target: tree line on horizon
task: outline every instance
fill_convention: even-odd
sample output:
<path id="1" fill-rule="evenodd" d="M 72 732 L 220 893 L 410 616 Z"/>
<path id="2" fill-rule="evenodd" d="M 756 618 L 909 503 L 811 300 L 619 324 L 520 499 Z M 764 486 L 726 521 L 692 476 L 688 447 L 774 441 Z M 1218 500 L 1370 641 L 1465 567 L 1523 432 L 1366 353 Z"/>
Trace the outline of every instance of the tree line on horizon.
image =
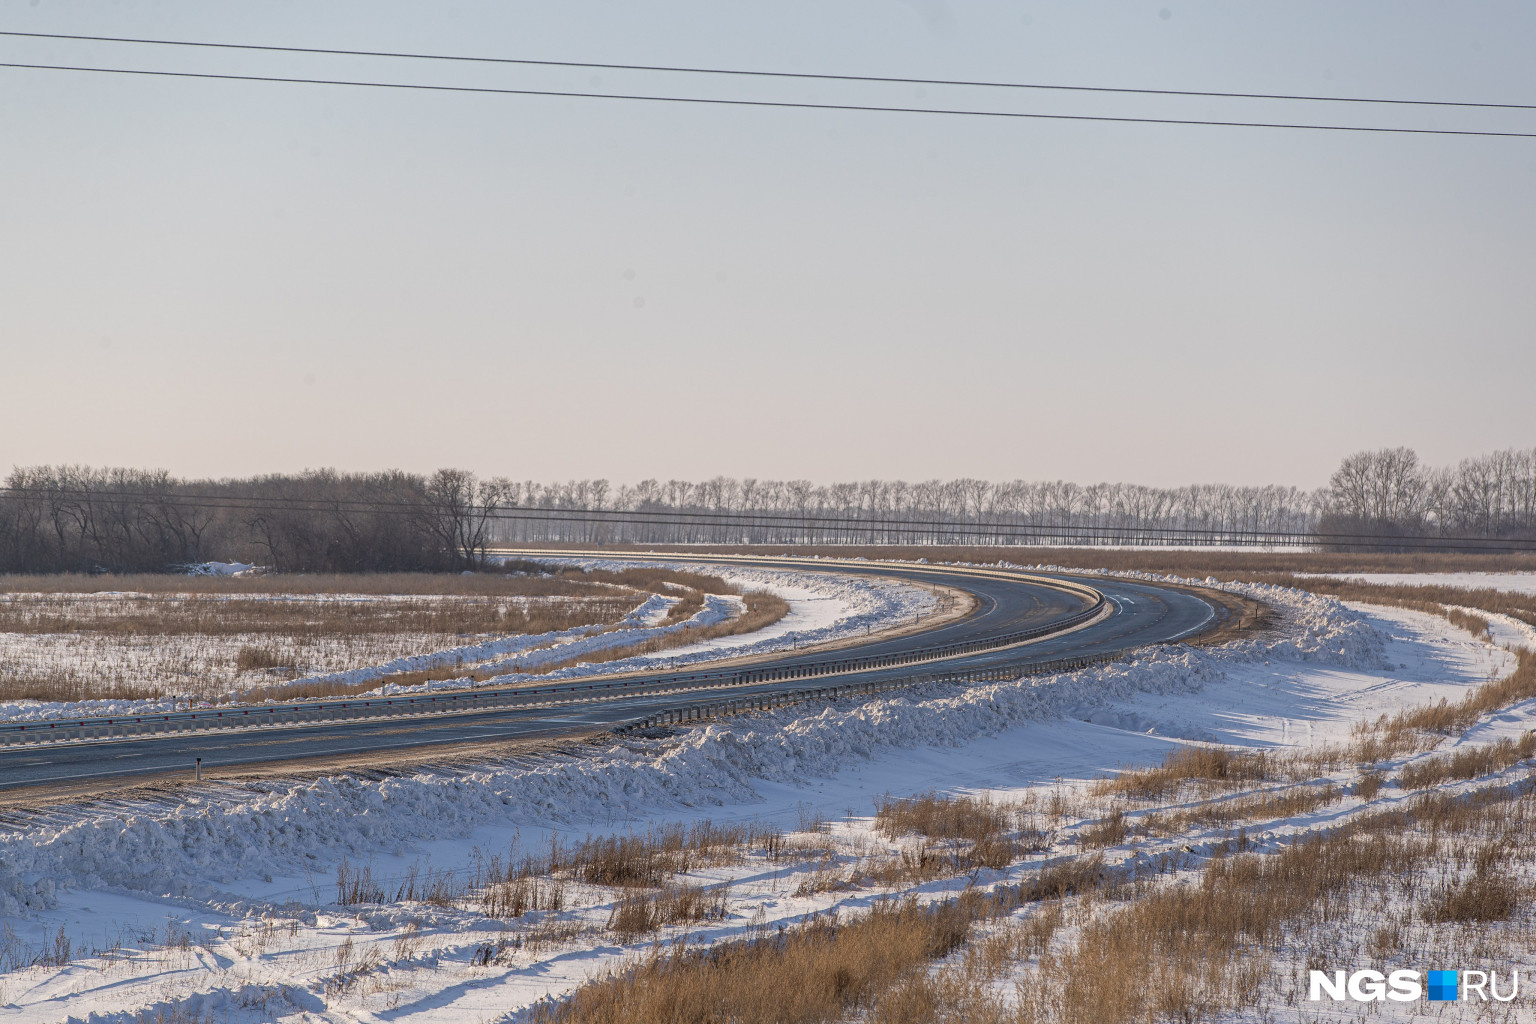
<path id="1" fill-rule="evenodd" d="M 1133 484 L 1011 481 L 998 483 L 971 478 L 917 482 L 871 480 L 817 485 L 805 480 L 713 478 L 702 482 L 647 480 L 617 487 L 602 479 L 551 483 L 478 478 L 467 471 L 348 473 L 326 470 L 225 480 L 181 480 L 161 471 L 66 466 L 17 468 L 0 496 L 0 572 L 158 571 L 208 560 L 252 562 L 284 571 L 461 571 L 483 566 L 488 548 L 501 544 L 553 543 L 922 544 L 1084 544 L 1245 543 L 1279 536 L 1344 547 L 1423 537 L 1536 538 L 1536 448 L 1503 450 L 1446 467 L 1427 467 L 1410 448 L 1363 451 L 1345 457 L 1325 488 L 1213 485 L 1159 488 Z"/>

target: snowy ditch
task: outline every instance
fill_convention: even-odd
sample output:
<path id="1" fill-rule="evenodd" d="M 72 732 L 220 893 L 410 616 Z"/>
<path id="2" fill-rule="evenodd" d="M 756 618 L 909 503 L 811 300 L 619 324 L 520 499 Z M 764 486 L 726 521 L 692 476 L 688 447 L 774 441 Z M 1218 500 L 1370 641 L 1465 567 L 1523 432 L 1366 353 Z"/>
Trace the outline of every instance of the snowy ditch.
<path id="1" fill-rule="evenodd" d="M 664 821 L 761 821 L 794 831 L 813 818 L 832 819 L 831 838 L 846 847 L 880 845 L 871 828 L 872 799 L 935 790 L 1013 798 L 1153 761 L 1185 741 L 1294 748 L 1345 741 L 1357 722 L 1461 693 L 1513 666 L 1510 654 L 1423 613 L 1359 608 L 1292 590 L 1233 586 L 1281 610 L 1279 635 L 1206 649 L 1163 648 L 1132 660 L 1065 674 L 961 688 L 948 687 L 721 721 L 661 739 L 632 739 L 568 756 L 371 780 L 348 777 L 201 788 L 179 803 L 121 802 L 13 819 L 0 830 L 0 908 L 18 950 L 69 941 L 71 964 L 20 969 L 0 977 L 0 1005 L 18 1020 L 121 1019 L 125 1009 L 176 1006 L 214 1013 L 222 1020 L 391 1018 L 415 1021 L 491 1019 L 573 986 L 627 952 L 599 927 L 613 909 L 613 892 L 575 887 L 568 910 L 511 921 L 414 902 L 363 908 L 334 906 L 336 870 L 343 857 L 392 883 L 419 869 L 462 874 L 478 856 L 541 849 L 551 838 L 640 830 Z M 694 884 L 729 887 L 725 920 L 690 926 L 695 940 L 712 941 L 828 909 L 865 907 L 876 893 L 805 892 L 818 866 L 809 854 L 804 864 L 709 867 L 688 878 Z M 510 939 L 558 918 L 596 931 L 546 948 L 501 952 Z M 1468 744 L 1519 733 L 1536 723 L 1536 709 L 1521 706 L 1463 737 Z M 337 990 L 342 951 L 371 959 L 365 981 Z M 933 899 L 961 883 L 937 881 L 913 889 Z M 1319 824 L 1300 815 L 1274 827 L 1274 835 Z"/>

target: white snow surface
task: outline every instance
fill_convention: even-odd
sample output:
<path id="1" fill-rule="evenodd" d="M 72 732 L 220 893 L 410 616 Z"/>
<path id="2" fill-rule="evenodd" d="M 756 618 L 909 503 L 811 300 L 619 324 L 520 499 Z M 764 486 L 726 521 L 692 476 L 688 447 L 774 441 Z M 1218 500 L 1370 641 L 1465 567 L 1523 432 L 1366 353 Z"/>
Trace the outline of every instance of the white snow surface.
<path id="1" fill-rule="evenodd" d="M 474 850 L 536 849 L 552 835 L 604 834 L 666 821 L 759 819 L 791 827 L 810 810 L 866 830 L 872 798 L 936 790 L 1007 795 L 1157 760 L 1182 741 L 1291 746 L 1341 741 L 1361 719 L 1459 694 L 1513 665 L 1511 654 L 1423 613 L 1362 607 L 1279 588 L 1235 586 L 1282 611 L 1280 635 L 1205 649 L 1174 647 L 1078 672 L 966 687 L 932 687 L 864 700 L 745 716 L 654 739 L 628 739 L 573 755 L 368 780 L 352 777 L 205 786 L 180 803 L 114 802 L 6 819 L 0 826 L 0 915 L 14 921 L 20 941 L 42 947 L 62 927 L 81 951 L 118 941 L 146 953 L 123 960 L 90 955 L 66 967 L 30 967 L 0 978 L 0 1006 L 18 1023 L 70 1018 L 117 1022 L 144 1008 L 194 1009 L 228 1020 L 494 1020 L 546 996 L 561 994 L 629 952 L 608 940 L 483 968 L 471 965 L 472 951 L 501 925 L 419 905 L 367 912 L 330 905 L 336 865 L 344 855 L 392 879 L 416 863 L 461 870 Z M 866 895 L 793 896 L 799 873 L 735 880 L 747 902 L 732 921 L 694 928 L 704 942 L 738 934 L 747 915 L 791 923 L 810 911 L 868 905 Z M 381 968 L 394 994 L 387 1014 L 378 991 L 334 994 L 323 983 L 343 941 L 388 948 L 412 919 L 421 927 L 432 956 L 389 960 Z M 248 946 L 250 922 L 273 912 L 296 922 L 275 951 Z M 1536 708 L 1522 704 L 1465 739 L 1517 734 L 1536 723 Z M 167 921 L 202 937 L 207 952 L 154 952 Z"/>

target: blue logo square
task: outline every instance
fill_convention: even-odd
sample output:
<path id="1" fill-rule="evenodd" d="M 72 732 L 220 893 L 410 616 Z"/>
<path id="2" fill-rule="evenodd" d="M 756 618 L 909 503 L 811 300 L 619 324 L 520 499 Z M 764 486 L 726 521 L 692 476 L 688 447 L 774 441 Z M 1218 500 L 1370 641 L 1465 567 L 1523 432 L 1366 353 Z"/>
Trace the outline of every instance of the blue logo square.
<path id="1" fill-rule="evenodd" d="M 1430 970 L 1428 974 L 1428 999 L 1432 1001 L 1458 1001 L 1458 970 Z"/>

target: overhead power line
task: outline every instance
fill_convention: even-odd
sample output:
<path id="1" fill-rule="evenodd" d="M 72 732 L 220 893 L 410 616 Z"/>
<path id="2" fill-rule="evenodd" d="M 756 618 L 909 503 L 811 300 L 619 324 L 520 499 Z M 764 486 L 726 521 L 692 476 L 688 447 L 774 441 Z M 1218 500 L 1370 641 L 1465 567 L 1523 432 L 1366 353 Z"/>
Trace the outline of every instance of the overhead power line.
<path id="1" fill-rule="evenodd" d="M 1300 94 L 1239 92 L 1091 86 L 985 80 L 947 79 L 719 68 L 679 65 L 656 65 L 590 62 L 288 46 L 150 38 L 9 31 L 0 31 L 0 36 L 7 37 L 297 54 L 381 58 L 521 66 L 673 73 L 707 76 L 727 76 L 846 82 L 1133 95 L 1245 99 L 1514 110 L 1536 110 L 1536 104 L 1531 104 Z"/>
<path id="2" fill-rule="evenodd" d="M 45 70 L 184 79 L 341 86 L 467 94 L 575 98 L 716 106 L 893 113 L 1074 122 L 1262 128 L 1414 135 L 1513 138 L 1536 138 L 1536 132 L 1524 132 L 1322 124 L 1295 122 L 1143 117 L 1045 113 L 948 108 L 759 100 L 629 93 L 608 93 L 559 90 L 507 88 L 339 79 L 115 68 L 92 66 L 5 62 L 0 68 Z"/>

